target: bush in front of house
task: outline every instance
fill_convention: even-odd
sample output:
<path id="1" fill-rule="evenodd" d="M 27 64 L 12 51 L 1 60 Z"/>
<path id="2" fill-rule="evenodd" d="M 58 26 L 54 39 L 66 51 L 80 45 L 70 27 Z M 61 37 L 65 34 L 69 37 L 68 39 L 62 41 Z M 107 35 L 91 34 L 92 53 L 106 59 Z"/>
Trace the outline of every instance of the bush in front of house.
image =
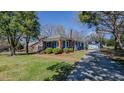
<path id="1" fill-rule="evenodd" d="M 69 53 L 69 48 L 65 48 L 63 49 L 65 53 Z"/>
<path id="2" fill-rule="evenodd" d="M 73 48 L 69 48 L 69 52 L 73 52 Z"/>
<path id="3" fill-rule="evenodd" d="M 73 52 L 73 48 L 65 48 L 63 49 L 65 53 Z"/>
<path id="4" fill-rule="evenodd" d="M 58 54 L 62 53 L 62 52 L 61 48 L 54 48 L 53 51 L 54 54 Z"/>
<path id="5" fill-rule="evenodd" d="M 53 48 L 46 48 L 45 51 L 46 54 L 51 54 L 53 52 Z"/>

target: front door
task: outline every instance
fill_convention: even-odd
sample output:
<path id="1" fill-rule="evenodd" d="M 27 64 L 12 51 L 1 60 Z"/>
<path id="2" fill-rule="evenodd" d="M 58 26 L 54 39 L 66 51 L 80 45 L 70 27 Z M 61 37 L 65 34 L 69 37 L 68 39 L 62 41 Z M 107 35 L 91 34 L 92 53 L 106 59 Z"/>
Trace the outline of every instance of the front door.
<path id="1" fill-rule="evenodd" d="M 65 48 L 65 41 L 62 41 L 62 49 Z"/>

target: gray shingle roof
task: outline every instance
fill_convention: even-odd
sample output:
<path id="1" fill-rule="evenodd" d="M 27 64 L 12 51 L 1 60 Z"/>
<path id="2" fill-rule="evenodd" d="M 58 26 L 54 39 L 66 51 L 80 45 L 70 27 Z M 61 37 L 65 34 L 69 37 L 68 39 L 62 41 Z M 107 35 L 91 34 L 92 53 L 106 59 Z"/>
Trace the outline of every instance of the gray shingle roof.
<path id="1" fill-rule="evenodd" d="M 65 36 L 59 35 L 55 35 L 57 36 L 52 36 L 44 39 L 44 41 L 58 41 L 59 39 L 64 40 L 69 40 L 69 38 Z"/>
<path id="2" fill-rule="evenodd" d="M 59 39 L 64 40 L 70 40 L 68 36 L 66 35 L 62 35 L 58 34 L 60 35 L 53 35 L 44 39 L 44 41 L 58 41 Z M 80 42 L 83 42 L 84 40 L 84 38 L 76 39 L 75 40 L 72 36 L 72 40 Z"/>

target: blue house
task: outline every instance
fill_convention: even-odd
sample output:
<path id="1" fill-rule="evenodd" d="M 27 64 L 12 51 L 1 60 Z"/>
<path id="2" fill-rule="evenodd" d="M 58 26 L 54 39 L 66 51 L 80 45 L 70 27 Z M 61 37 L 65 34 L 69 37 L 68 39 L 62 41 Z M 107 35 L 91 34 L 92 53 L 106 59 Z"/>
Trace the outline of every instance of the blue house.
<path id="1" fill-rule="evenodd" d="M 70 31 L 69 36 L 70 37 L 68 37 L 64 35 L 59 35 L 48 37 L 43 40 L 44 47 L 47 48 L 62 48 L 60 49 L 69 48 L 73 48 L 75 50 L 79 50 L 84 49 L 84 45 L 82 40 L 74 40 L 72 37 L 72 31 Z"/>

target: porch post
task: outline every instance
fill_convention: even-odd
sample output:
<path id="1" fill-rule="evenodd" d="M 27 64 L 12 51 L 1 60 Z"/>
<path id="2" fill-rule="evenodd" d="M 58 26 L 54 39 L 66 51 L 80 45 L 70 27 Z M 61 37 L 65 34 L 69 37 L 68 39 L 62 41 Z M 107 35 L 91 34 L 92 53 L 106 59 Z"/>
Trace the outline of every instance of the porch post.
<path id="1" fill-rule="evenodd" d="M 65 48 L 67 48 L 67 41 L 65 39 Z"/>
<path id="2" fill-rule="evenodd" d="M 72 40 L 69 40 L 69 47 L 72 48 Z"/>
<path id="3" fill-rule="evenodd" d="M 72 31 L 71 29 L 69 36 L 69 47 L 72 48 Z"/>
<path id="4" fill-rule="evenodd" d="M 58 48 L 62 48 L 62 42 L 60 38 L 58 41 Z"/>

